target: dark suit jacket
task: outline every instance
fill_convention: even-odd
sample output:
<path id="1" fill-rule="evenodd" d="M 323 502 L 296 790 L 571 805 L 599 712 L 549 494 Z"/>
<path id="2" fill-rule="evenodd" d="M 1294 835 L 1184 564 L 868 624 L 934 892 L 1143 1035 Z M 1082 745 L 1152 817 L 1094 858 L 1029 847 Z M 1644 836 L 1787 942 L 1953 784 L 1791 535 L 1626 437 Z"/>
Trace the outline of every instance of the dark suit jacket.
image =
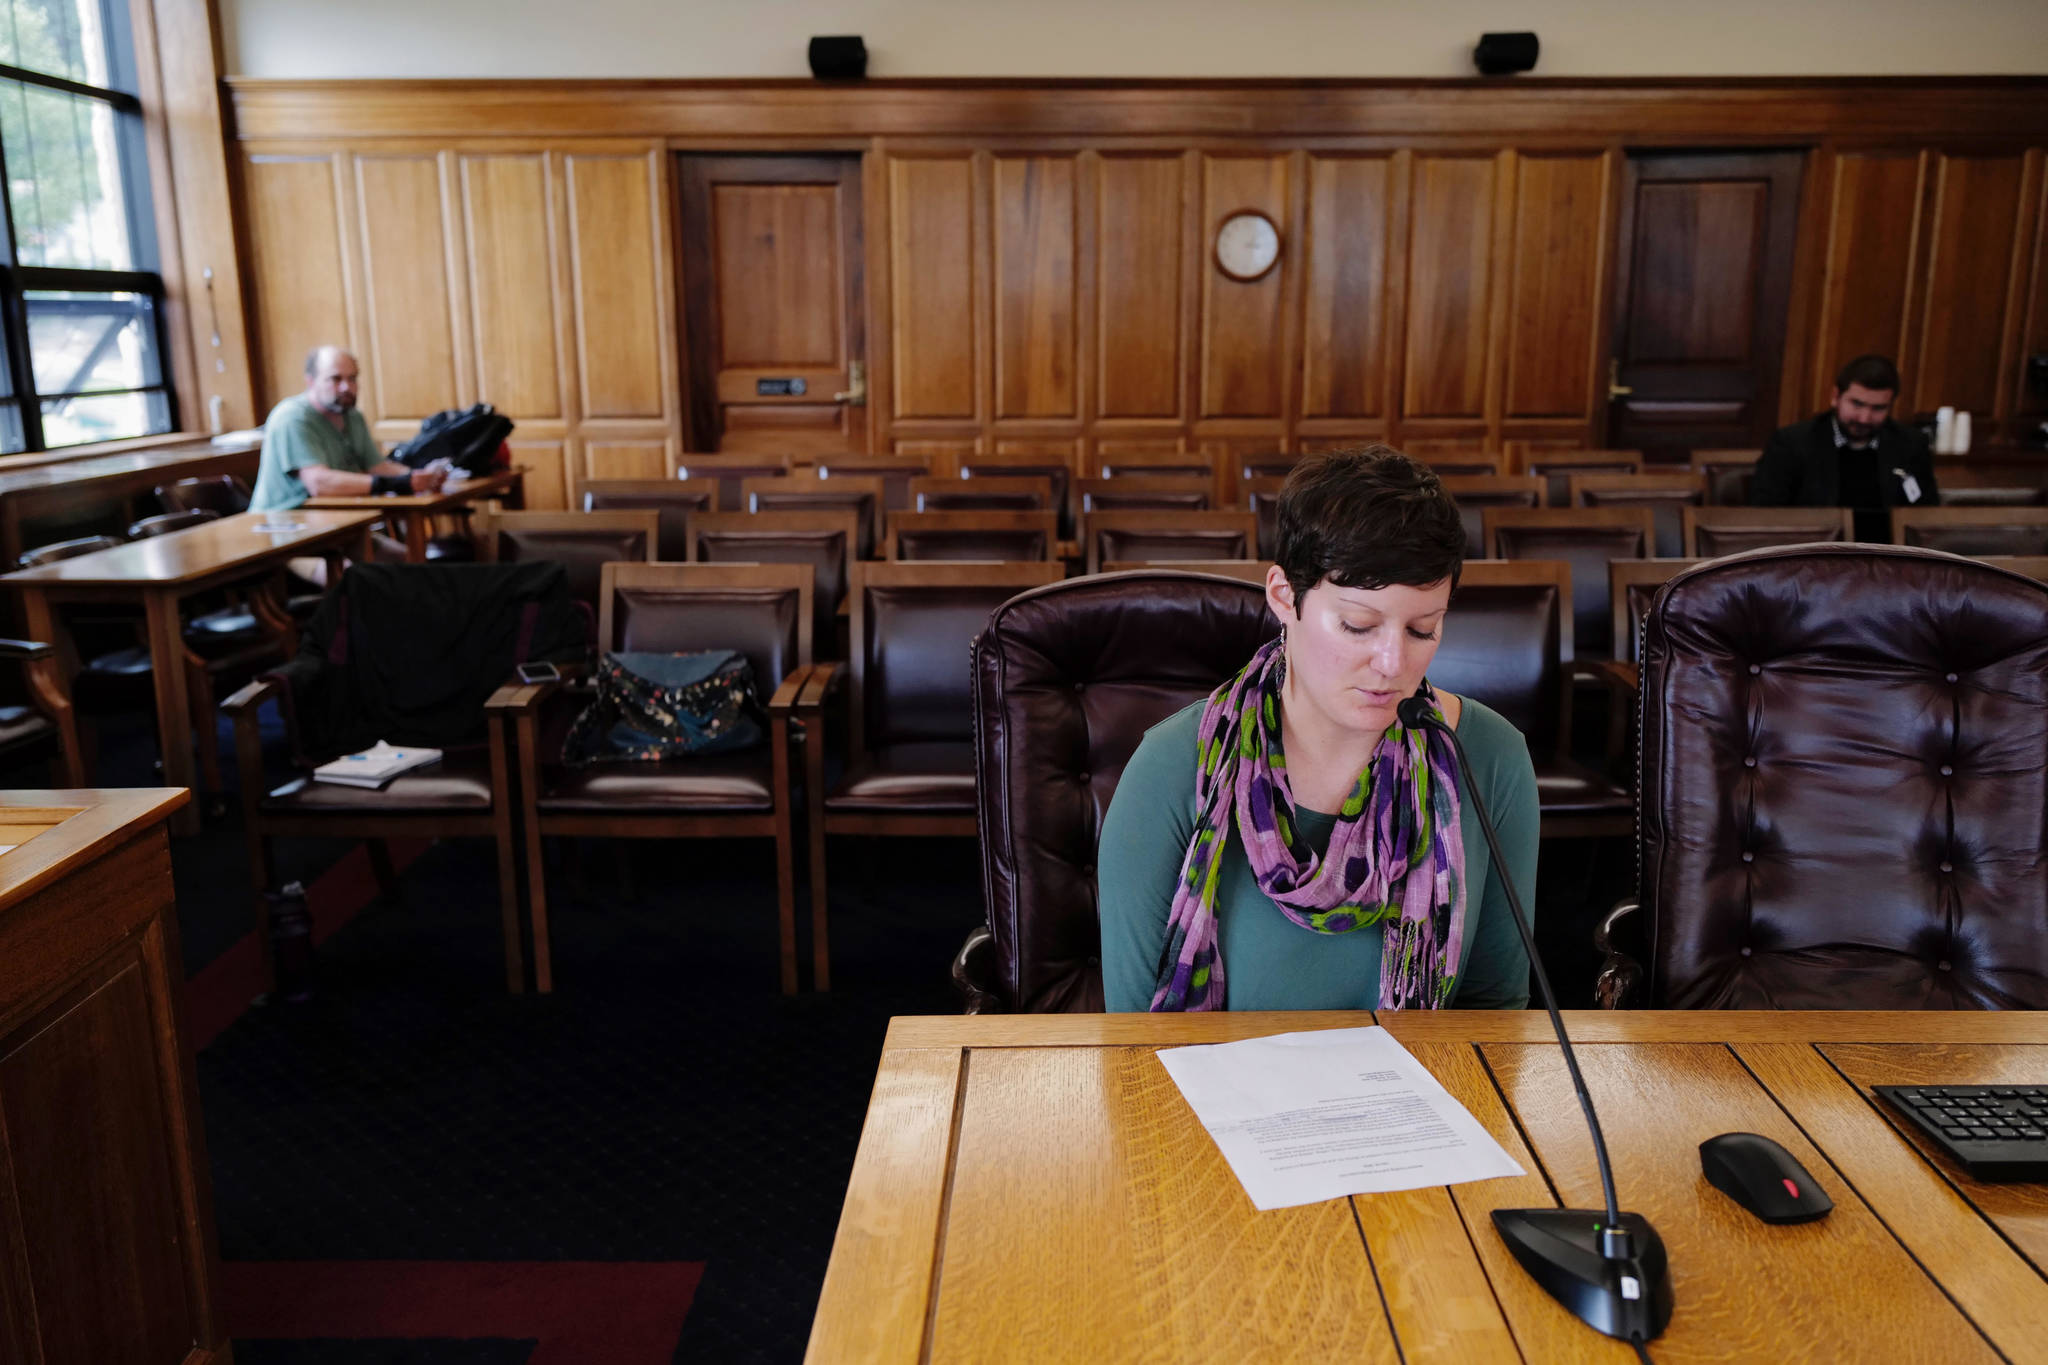
<path id="1" fill-rule="evenodd" d="M 1749 500 L 1752 506 L 1841 507 L 1839 454 L 1834 441 L 1831 413 L 1824 412 L 1808 420 L 1784 427 L 1775 432 L 1756 464 Z M 1877 432 L 1880 483 L 1885 507 L 1940 505 L 1929 442 L 1917 431 L 1887 419 Z M 1903 479 L 1894 470 L 1902 470 L 1917 483 L 1920 496 L 1916 501 L 1906 496 Z"/>

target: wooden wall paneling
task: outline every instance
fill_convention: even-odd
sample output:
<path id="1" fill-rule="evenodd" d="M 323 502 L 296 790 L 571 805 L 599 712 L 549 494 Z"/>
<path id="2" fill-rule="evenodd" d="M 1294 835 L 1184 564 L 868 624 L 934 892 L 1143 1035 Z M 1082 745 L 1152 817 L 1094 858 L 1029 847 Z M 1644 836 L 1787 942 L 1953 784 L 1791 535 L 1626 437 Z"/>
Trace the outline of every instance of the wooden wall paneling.
<path id="1" fill-rule="evenodd" d="M 570 265 L 569 278 L 580 417 L 588 419 L 639 419 L 664 422 L 675 416 L 675 311 L 669 306 L 672 239 L 666 217 L 665 153 L 656 148 L 623 153 L 567 152 L 561 157 Z"/>
<path id="2" fill-rule="evenodd" d="M 1070 155 L 996 155 L 992 163 L 992 304 L 995 419 L 1079 418 L 1079 401 L 1078 210 L 1077 158 Z"/>
<path id="3" fill-rule="evenodd" d="M 426 151 L 353 155 L 354 229 L 358 244 L 363 348 L 360 360 L 364 410 L 376 414 L 375 432 L 381 442 L 410 439 L 424 417 L 462 402 L 455 346 L 458 329 L 451 301 L 443 156 Z"/>
<path id="4" fill-rule="evenodd" d="M 1100 155 L 1096 161 L 1095 255 L 1096 417 L 1181 419 L 1185 335 L 1183 261 L 1187 233 L 1185 203 L 1186 159 L 1180 155 Z"/>
<path id="5" fill-rule="evenodd" d="M 1001 455 L 1024 455 L 1043 456 L 1065 460 L 1078 476 L 1085 470 L 1081 455 L 1083 442 L 1081 437 L 1029 436 L 1003 436 L 999 434 L 992 440 L 993 453 Z"/>
<path id="6" fill-rule="evenodd" d="M 1918 318 L 1912 304 L 1922 263 L 1923 199 L 1928 191 L 1929 155 L 1920 148 L 1845 150 L 1834 156 L 1820 309 L 1811 349 L 1810 406 L 1823 408 L 1840 365 L 1860 354 L 1879 353 L 1904 362 Z M 1917 375 L 1902 375 L 1901 410 L 1910 411 Z"/>
<path id="7" fill-rule="evenodd" d="M 1576 418 L 1592 424 L 1604 406 L 1603 323 L 1608 311 L 1605 300 L 1619 152 L 1588 155 L 1518 155 L 1507 286 L 1502 292 L 1506 309 L 1504 422 L 1535 418 Z"/>
<path id="8" fill-rule="evenodd" d="M 893 376 L 892 407 L 894 418 L 982 418 L 983 320 L 977 283 L 975 156 L 894 156 L 889 159 L 889 208 L 890 330 Z"/>
<path id="9" fill-rule="evenodd" d="M 1410 223 L 1402 418 L 1485 418 L 1492 333 L 1497 200 L 1502 174 L 1501 157 L 1433 154 L 1415 157 Z"/>
<path id="10" fill-rule="evenodd" d="M 2015 257 L 2019 254 L 2023 191 L 2027 168 L 2024 155 L 1941 155 L 1936 162 L 1934 203 L 1928 223 L 1929 268 L 1913 394 L 1916 410 L 1951 405 L 1986 417 L 2000 408 L 2000 364 L 2004 353 Z"/>
<path id="11" fill-rule="evenodd" d="M 572 493 L 578 482 L 571 477 L 569 439 L 552 432 L 530 430 L 528 424 L 521 424 L 508 441 L 513 464 L 526 470 L 522 489 L 527 510 L 566 510 L 572 506 Z"/>
<path id="12" fill-rule="evenodd" d="M 583 480 L 658 479 L 673 477 L 680 459 L 675 443 L 668 439 L 652 437 L 642 439 L 600 438 L 586 435 L 582 442 L 583 454 L 576 488 L 570 490 L 573 506 L 580 505 L 580 485 Z"/>
<path id="13" fill-rule="evenodd" d="M 1382 417 L 1388 410 L 1388 373 L 1395 348 L 1388 345 L 1394 257 L 1401 234 L 1394 214 L 1397 173 L 1395 156 L 1313 156 L 1307 157 L 1307 209 L 1298 247 L 1305 275 L 1300 414 L 1303 418 Z"/>
<path id="14" fill-rule="evenodd" d="M 1288 288 L 1299 269 L 1299 225 L 1291 216 L 1289 156 L 1230 156 L 1210 154 L 1199 156 L 1202 210 L 1194 264 L 1200 278 L 1200 367 L 1198 413 L 1206 418 L 1282 417 L 1287 374 L 1285 322 Z M 1257 281 L 1238 281 L 1225 274 L 1214 258 L 1217 228 L 1232 214 L 1247 210 L 1263 212 L 1277 226 L 1281 246 L 1277 264 Z"/>
<path id="15" fill-rule="evenodd" d="M 248 258 L 260 359 L 255 388 L 258 422 L 278 400 L 304 390 L 303 361 L 309 348 L 323 343 L 355 344 L 349 297 L 349 264 L 343 242 L 340 158 L 329 155 L 274 155 L 258 153 L 248 156 L 243 174 L 250 241 Z"/>
<path id="16" fill-rule="evenodd" d="M 547 152 L 462 153 L 459 166 L 468 253 L 467 268 L 478 397 L 523 425 L 532 420 L 567 422 L 563 356 L 559 335 L 563 304 L 553 177 Z"/>

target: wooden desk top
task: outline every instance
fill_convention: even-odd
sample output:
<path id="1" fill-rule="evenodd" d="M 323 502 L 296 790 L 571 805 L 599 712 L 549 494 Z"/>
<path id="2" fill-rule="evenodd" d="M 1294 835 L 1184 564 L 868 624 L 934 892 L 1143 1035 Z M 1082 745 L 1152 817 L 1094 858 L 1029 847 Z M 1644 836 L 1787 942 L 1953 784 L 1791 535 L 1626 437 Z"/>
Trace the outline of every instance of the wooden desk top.
<path id="1" fill-rule="evenodd" d="M 455 488 L 445 488 L 433 494 L 351 495 L 311 497 L 302 507 L 312 509 L 375 509 L 388 512 L 422 511 L 430 513 L 480 498 L 491 497 L 508 490 L 521 480 L 524 470 L 515 469 L 480 478 L 468 479 Z"/>
<path id="2" fill-rule="evenodd" d="M 60 460 L 0 472 L 0 498 L 24 492 L 60 486 L 71 487 L 105 479 L 116 479 L 140 473 L 168 470 L 178 466 L 247 454 L 257 446 L 241 443 L 216 446 L 205 438 L 192 442 L 80 459 Z"/>
<path id="3" fill-rule="evenodd" d="M 1533 1012 L 1388 1014 L 1383 1021 L 1524 1166 L 1529 1175 L 1257 1213 L 1153 1053 L 1157 1047 L 1373 1023 L 1365 1013 L 897 1018 L 891 1027 L 810 1341 L 811 1361 L 1102 1360 L 1636 1361 L 1632 1350 L 1577 1323 L 1520 1269 L 1489 1223 L 1493 1208 L 1600 1204 L 1590 1145 L 1545 1015 Z M 1980 1185 L 1895 1126 L 1869 1086 L 1933 1081 L 2048 1082 L 2048 1015 L 1955 1013 L 1580 1012 L 1567 1015 L 1606 1133 L 1623 1207 L 1651 1218 L 1669 1250 L 1677 1312 L 1650 1352 L 1660 1364 L 1729 1360 L 2048 1360 L 2048 1187 Z M 1779 1228 L 1757 1222 L 1703 1180 L 1697 1144 L 1728 1130 L 1760 1132 L 1784 1144 L 1835 1200 L 1835 1212 L 1817 1223 Z"/>
<path id="4" fill-rule="evenodd" d="M 12 846 L 0 854 L 0 912 L 96 855 L 105 840 L 131 827 L 161 820 L 188 804 L 191 794 L 187 788 L 136 789 L 0 790 L 0 846 Z"/>
<path id="5" fill-rule="evenodd" d="M 172 585 L 233 572 L 297 553 L 305 554 L 345 533 L 367 526 L 376 519 L 371 513 L 343 511 L 300 511 L 285 512 L 247 512 L 78 557 L 0 576 L 0 586 L 77 587 Z M 279 532 L 260 531 L 259 526 L 290 523 L 298 529 Z"/>

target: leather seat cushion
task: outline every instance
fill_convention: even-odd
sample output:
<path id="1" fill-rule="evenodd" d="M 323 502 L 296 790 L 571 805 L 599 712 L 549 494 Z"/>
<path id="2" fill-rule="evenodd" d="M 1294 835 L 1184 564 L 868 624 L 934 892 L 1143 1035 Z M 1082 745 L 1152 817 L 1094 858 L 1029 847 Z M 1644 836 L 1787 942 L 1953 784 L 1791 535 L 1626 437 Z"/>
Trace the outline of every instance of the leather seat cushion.
<path id="1" fill-rule="evenodd" d="M 974 814 L 976 792 L 973 748 L 970 742 L 901 744 L 885 747 L 853 766 L 824 802 L 828 811 L 881 811 Z"/>
<path id="2" fill-rule="evenodd" d="M 0 706 L 0 749 L 10 749 L 56 735 L 56 725 L 29 706 Z"/>
<path id="3" fill-rule="evenodd" d="M 261 636 L 262 627 L 253 613 L 246 610 L 229 608 L 194 617 L 186 625 L 186 635 L 217 639 L 226 636 Z"/>
<path id="4" fill-rule="evenodd" d="M 1633 812 L 1633 799 L 1629 791 L 1598 772 L 1569 763 L 1538 761 L 1535 766 L 1540 812 L 1552 814 L 1629 814 Z"/>
<path id="5" fill-rule="evenodd" d="M 487 751 L 447 752 L 441 761 L 396 777 L 384 789 L 376 790 L 315 781 L 309 776 L 298 778 L 271 792 L 262 805 L 266 811 L 295 814 L 331 811 L 358 814 L 409 811 L 488 811 L 491 806 L 491 782 Z"/>
<path id="6" fill-rule="evenodd" d="M 94 657 L 82 666 L 81 675 L 93 675 L 104 678 L 147 678 L 152 670 L 151 656 L 147 648 L 133 647 L 113 651 Z"/>
<path id="7" fill-rule="evenodd" d="M 765 743 L 744 751 L 647 762 L 601 763 L 582 768 L 550 767 L 543 776 L 538 805 L 543 812 L 608 811 L 639 808 L 647 811 L 764 812 L 773 810 L 772 748 Z"/>

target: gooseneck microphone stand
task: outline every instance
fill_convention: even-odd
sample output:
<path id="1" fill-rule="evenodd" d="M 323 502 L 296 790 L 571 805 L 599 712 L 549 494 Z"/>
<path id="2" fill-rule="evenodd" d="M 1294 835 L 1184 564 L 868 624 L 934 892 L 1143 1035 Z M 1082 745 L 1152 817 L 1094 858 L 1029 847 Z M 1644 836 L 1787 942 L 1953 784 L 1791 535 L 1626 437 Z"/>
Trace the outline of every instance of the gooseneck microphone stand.
<path id="1" fill-rule="evenodd" d="M 1455 729 L 1442 722 L 1423 698 L 1411 696 L 1397 706 L 1398 720 L 1409 729 L 1431 728 L 1448 739 L 1501 881 L 1591 1137 L 1605 1204 L 1604 1211 L 1547 1208 L 1494 1210 L 1495 1228 L 1526 1272 L 1576 1316 L 1603 1333 L 1637 1343 L 1656 1338 L 1668 1324 L 1673 1308 L 1666 1253 L 1659 1235 L 1645 1217 L 1620 1211 L 1603 1132 L 1537 949 L 1530 921 L 1505 863 L 1498 837 Z"/>

